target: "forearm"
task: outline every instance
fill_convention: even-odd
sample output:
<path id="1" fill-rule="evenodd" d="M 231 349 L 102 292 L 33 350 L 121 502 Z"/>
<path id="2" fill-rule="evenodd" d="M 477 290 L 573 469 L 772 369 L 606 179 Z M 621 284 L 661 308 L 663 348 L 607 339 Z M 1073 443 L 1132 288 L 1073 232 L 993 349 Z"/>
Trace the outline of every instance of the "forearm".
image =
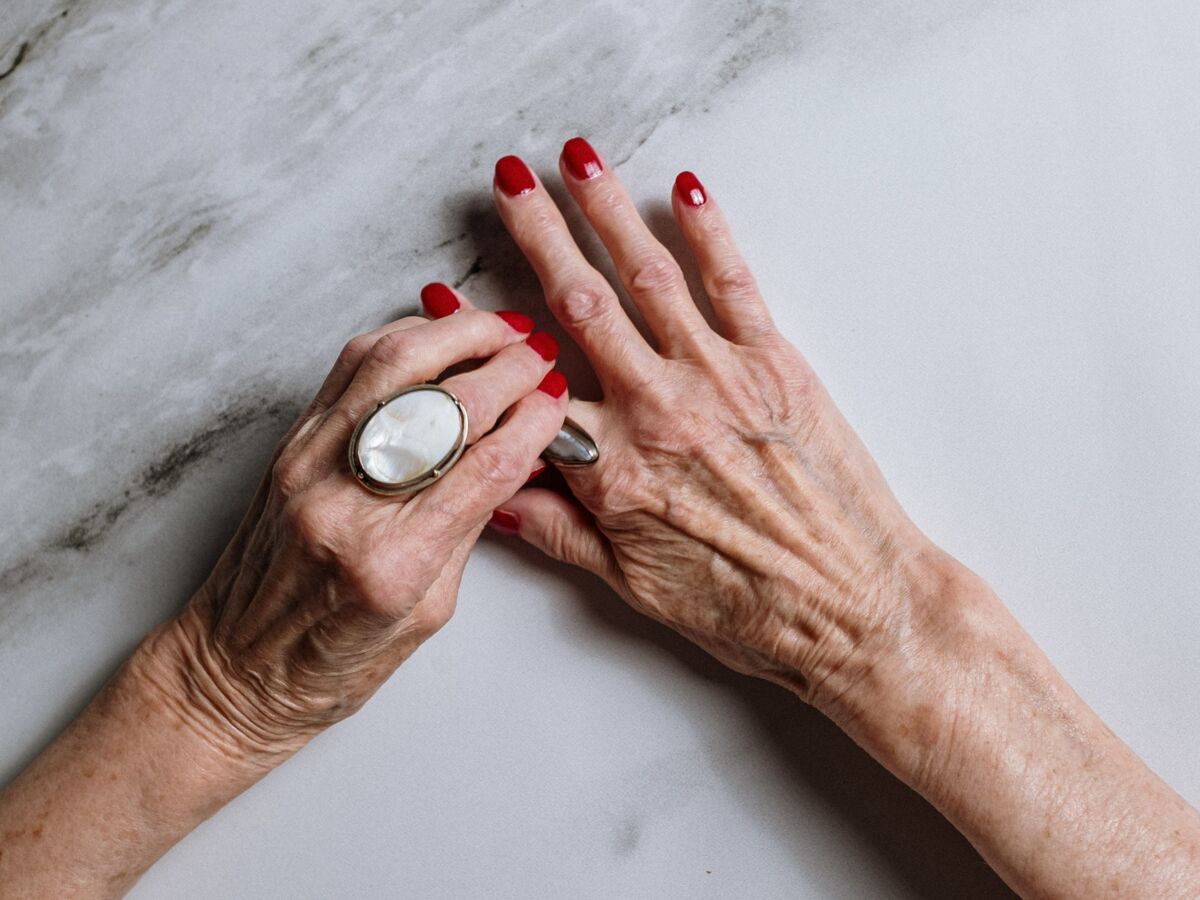
<path id="1" fill-rule="evenodd" d="M 1075 693 L 987 587 L 972 576 L 941 581 L 941 596 L 930 596 L 929 614 L 939 618 L 936 638 L 911 641 L 864 680 L 864 687 L 833 714 L 864 747 L 943 812 L 1016 890 L 1028 897 L 1190 898 L 1200 895 L 1200 816 L 1125 746 Z"/>
<path id="2" fill-rule="evenodd" d="M 0 898 L 65 897 L 113 897 L 122 895 L 153 862 L 194 827 L 264 774 L 270 766 L 248 761 L 237 749 L 197 730 L 194 719 L 180 713 L 179 670 L 162 650 L 162 642 L 153 635 L 106 685 L 86 709 L 0 796 Z"/>

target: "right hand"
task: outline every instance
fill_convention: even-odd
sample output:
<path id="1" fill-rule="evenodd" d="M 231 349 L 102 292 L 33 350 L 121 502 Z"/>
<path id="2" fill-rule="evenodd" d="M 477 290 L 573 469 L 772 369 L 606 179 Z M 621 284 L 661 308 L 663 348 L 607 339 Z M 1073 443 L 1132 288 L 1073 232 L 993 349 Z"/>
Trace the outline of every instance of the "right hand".
<path id="1" fill-rule="evenodd" d="M 550 195 L 531 176 L 518 182 L 532 187 L 510 195 L 501 169 L 495 195 L 503 220 L 541 279 L 550 308 L 588 357 L 601 382 L 605 399 L 596 403 L 573 401 L 570 414 L 598 440 L 602 458 L 593 468 L 562 470 L 577 503 L 545 489 L 525 489 L 502 507 L 516 519 L 520 536 L 552 556 L 600 574 L 629 604 L 676 629 L 736 670 L 777 681 L 841 720 L 854 714 L 852 698 L 862 683 L 880 678 L 886 666 L 904 675 L 923 640 L 953 635 L 955 610 L 939 602 L 946 579 L 972 577 L 928 541 L 904 514 L 876 466 L 800 353 L 777 330 L 719 210 L 697 181 L 677 183 L 673 212 L 699 266 L 720 330 L 711 329 L 693 302 L 678 264 L 649 231 L 614 173 L 595 156 L 591 167 L 573 165 L 569 154 L 592 152 L 571 142 L 560 165 L 567 188 L 613 258 L 616 270 L 658 344 L 652 348 L 622 309 L 615 291 L 579 251 Z"/>

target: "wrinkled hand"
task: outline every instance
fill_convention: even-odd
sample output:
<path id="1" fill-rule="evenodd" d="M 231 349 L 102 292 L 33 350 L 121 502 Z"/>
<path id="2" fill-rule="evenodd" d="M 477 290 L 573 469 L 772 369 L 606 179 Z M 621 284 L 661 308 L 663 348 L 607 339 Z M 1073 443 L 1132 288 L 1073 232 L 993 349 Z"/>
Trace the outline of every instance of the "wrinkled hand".
<path id="1" fill-rule="evenodd" d="M 314 733 L 356 711 L 396 667 L 451 617 L 466 557 L 493 510 L 523 485 L 562 423 L 567 405 L 564 378 L 549 374 L 556 349 L 547 336 L 525 342 L 533 323 L 522 315 L 481 312 L 440 284 L 426 289 L 427 306 L 442 319 L 406 318 L 349 341 L 312 404 L 282 441 L 240 529 L 206 582 L 181 615 L 152 636 L 157 683 L 183 719 L 228 753 L 271 758 L 294 750 Z M 433 380 L 449 366 L 471 359 L 488 359 L 482 366 L 442 382 L 468 408 L 470 446 L 456 466 L 435 484 L 410 498 L 373 495 L 356 482 L 348 467 L 347 446 L 356 423 L 378 402 L 406 386 Z M 490 430 L 505 411 L 510 411 L 498 429 Z"/>
<path id="2" fill-rule="evenodd" d="M 615 291 L 580 253 L 551 197 L 515 157 L 500 161 L 495 198 L 508 229 L 537 272 L 551 309 L 594 366 L 605 395 L 599 403 L 573 400 L 569 414 L 593 434 L 602 451 L 595 468 L 562 470 L 578 503 L 545 489 L 527 488 L 502 507 L 521 537 L 553 557 L 598 573 L 631 605 L 679 631 L 734 668 L 788 685 L 808 701 L 827 705 L 853 688 L 901 638 L 904 622 L 927 614 L 914 600 L 919 582 L 949 563 L 907 519 L 871 458 L 800 354 L 776 329 L 720 211 L 694 176 L 684 172 L 676 182 L 672 210 L 697 262 L 719 329 L 711 329 L 691 297 L 678 264 L 648 230 L 618 179 L 579 138 L 565 146 L 560 169 L 568 189 L 611 255 L 622 283 L 658 345 L 652 348 L 623 310 Z"/>

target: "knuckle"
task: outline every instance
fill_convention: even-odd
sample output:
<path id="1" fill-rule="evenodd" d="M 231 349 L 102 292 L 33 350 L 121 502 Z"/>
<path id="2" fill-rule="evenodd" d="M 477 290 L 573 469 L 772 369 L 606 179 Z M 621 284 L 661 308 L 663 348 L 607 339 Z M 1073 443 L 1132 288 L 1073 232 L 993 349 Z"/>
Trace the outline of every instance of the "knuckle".
<path id="1" fill-rule="evenodd" d="M 556 210 L 539 202 L 535 202 L 526 205 L 522 215 L 517 224 L 518 236 L 518 242 L 525 242 L 536 243 L 561 229 Z"/>
<path id="2" fill-rule="evenodd" d="M 588 205 L 590 214 L 598 214 L 605 217 L 619 217 L 624 218 L 627 211 L 627 202 L 621 191 L 616 189 L 610 181 L 601 184 L 591 197 Z"/>
<path id="3" fill-rule="evenodd" d="M 682 284 L 682 273 L 678 265 L 670 258 L 661 254 L 653 254 L 635 262 L 629 271 L 628 282 L 632 294 L 652 295 L 674 290 Z"/>
<path id="4" fill-rule="evenodd" d="M 409 331 L 395 331 L 382 336 L 375 342 L 370 351 L 371 357 L 381 364 L 390 367 L 404 367 L 411 359 L 416 347 L 413 337 Z"/>
<path id="5" fill-rule="evenodd" d="M 294 543 L 313 558 L 324 561 L 332 561 L 337 558 L 335 533 L 336 529 L 336 514 L 328 500 L 305 497 L 288 501 L 284 504 L 281 514 L 285 530 Z"/>
<path id="6" fill-rule="evenodd" d="M 711 281 L 714 295 L 722 297 L 748 297 L 757 294 L 757 284 L 748 267 L 743 263 L 733 263 L 717 271 L 713 276 Z"/>
<path id="7" fill-rule="evenodd" d="M 339 355 L 339 362 L 357 365 L 370 350 L 375 340 L 369 334 L 360 334 L 347 341 Z"/>
<path id="8" fill-rule="evenodd" d="M 527 474 L 528 466 L 524 464 L 523 455 L 513 448 L 498 444 L 484 444 L 475 449 L 475 464 L 479 481 L 486 487 L 502 487 L 520 478 L 522 473 Z"/>
<path id="9" fill-rule="evenodd" d="M 272 481 L 279 495 L 286 500 L 297 496 L 302 493 L 308 483 L 311 472 L 308 462 L 301 454 L 290 452 L 285 449 L 272 465 Z"/>
<path id="10" fill-rule="evenodd" d="M 594 285 L 581 285 L 567 288 L 550 299 L 551 304 L 561 322 L 567 327 L 585 327 L 607 316 L 613 302 L 611 295 L 606 291 Z"/>

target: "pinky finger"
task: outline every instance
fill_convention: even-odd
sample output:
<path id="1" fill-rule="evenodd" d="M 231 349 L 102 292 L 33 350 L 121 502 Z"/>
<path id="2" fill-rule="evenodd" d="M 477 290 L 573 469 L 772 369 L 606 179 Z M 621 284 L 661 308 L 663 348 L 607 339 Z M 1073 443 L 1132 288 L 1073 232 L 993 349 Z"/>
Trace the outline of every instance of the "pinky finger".
<path id="1" fill-rule="evenodd" d="M 673 193 L 673 212 L 697 262 L 705 289 L 710 299 L 722 333 L 734 343 L 755 344 L 777 332 L 751 272 L 735 244 L 728 224 L 720 210 L 694 174 L 684 171 L 677 176 Z"/>
<path id="2" fill-rule="evenodd" d="M 539 488 L 531 488 L 520 491 L 494 512 L 490 525 L 496 530 L 515 535 L 555 560 L 579 567 L 599 576 L 616 589 L 618 571 L 611 547 L 587 512 L 575 502 L 553 491 Z"/>

